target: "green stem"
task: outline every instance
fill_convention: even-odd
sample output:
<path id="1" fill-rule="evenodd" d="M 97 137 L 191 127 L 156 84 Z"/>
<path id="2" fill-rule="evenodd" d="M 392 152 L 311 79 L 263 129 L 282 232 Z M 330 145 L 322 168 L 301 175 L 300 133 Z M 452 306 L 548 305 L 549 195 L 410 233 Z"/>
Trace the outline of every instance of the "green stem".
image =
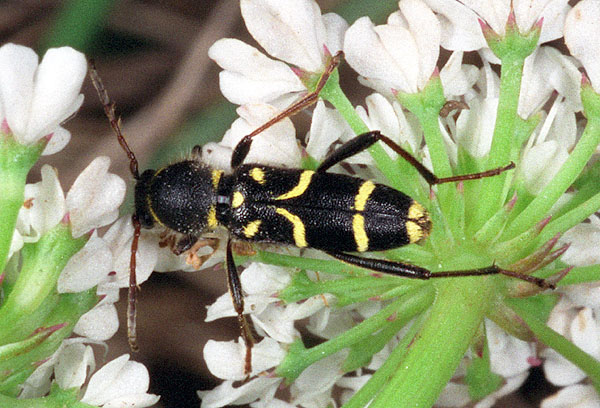
<path id="1" fill-rule="evenodd" d="M 350 347 L 354 344 L 363 341 L 388 323 L 388 319 L 392 316 L 406 323 L 416 315 L 426 309 L 432 303 L 434 294 L 431 285 L 422 286 L 411 293 L 401 297 L 374 315 L 335 338 L 308 349 L 304 348 L 301 343 L 295 343 L 290 348 L 287 355 L 277 369 L 276 374 L 290 381 L 295 379 L 310 365 L 345 348 Z"/>
<path id="2" fill-rule="evenodd" d="M 28 319 L 30 315 L 34 314 L 50 293 L 55 290 L 58 278 L 71 256 L 80 250 L 86 242 L 86 238 L 72 239 L 70 229 L 65 225 L 60 224 L 47 233 L 37 242 L 33 244 L 27 244 L 22 248 L 23 263 L 18 279 L 9 296 L 0 308 L 0 344 L 16 341 L 30 333 L 24 332 L 20 322 Z"/>
<path id="3" fill-rule="evenodd" d="M 525 56 L 510 54 L 502 59 L 500 85 L 500 93 L 493 137 L 487 165 L 489 169 L 505 166 L 509 163 L 515 132 L 518 103 Z M 503 192 L 507 176 L 506 172 L 485 180 L 478 203 L 477 210 L 474 214 L 471 231 L 477 231 L 489 219 L 494 215 L 503 204 L 505 200 Z"/>
<path id="4" fill-rule="evenodd" d="M 384 385 L 390 376 L 397 370 L 400 363 L 406 354 L 411 343 L 420 329 L 422 322 L 422 318 L 418 318 L 390 354 L 383 365 L 375 372 L 364 386 L 360 388 L 342 408 L 364 408 L 368 402 L 372 400 L 377 393 Z"/>
<path id="5" fill-rule="evenodd" d="M 16 224 L 18 213 L 24 202 L 24 189 L 28 172 L 38 159 L 43 147 L 41 144 L 33 146 L 24 146 L 19 144 L 11 138 L 5 135 L 0 133 L 0 178 L 1 182 L 0 187 L 0 273 L 5 268 Z"/>
<path id="6" fill-rule="evenodd" d="M 368 127 L 358 115 L 354 107 L 345 94 L 337 81 L 328 81 L 326 85 L 320 93 L 321 97 L 331 103 L 347 122 L 353 131 L 358 135 L 369 131 Z M 398 176 L 397 167 L 395 163 L 388 155 L 380 144 L 376 143 L 368 149 L 378 168 L 395 188 L 395 180 Z"/>
<path id="7" fill-rule="evenodd" d="M 539 341 L 555 350 L 586 373 L 591 380 L 595 387 L 597 392 L 600 391 L 600 362 L 568 340 L 563 336 L 547 326 L 546 323 L 538 319 L 537 316 L 517 302 L 513 302 L 510 298 L 505 300 L 513 310 L 522 318 L 539 340 Z"/>
<path id="8" fill-rule="evenodd" d="M 405 357 L 392 378 L 371 405 L 372 408 L 395 407 L 431 407 L 454 373 L 477 331 L 490 304 L 493 287 L 492 280 L 479 278 L 475 279 L 463 278 L 465 279 L 450 279 L 440 283 L 438 296 L 429 311 L 429 316 L 414 339 Z"/>

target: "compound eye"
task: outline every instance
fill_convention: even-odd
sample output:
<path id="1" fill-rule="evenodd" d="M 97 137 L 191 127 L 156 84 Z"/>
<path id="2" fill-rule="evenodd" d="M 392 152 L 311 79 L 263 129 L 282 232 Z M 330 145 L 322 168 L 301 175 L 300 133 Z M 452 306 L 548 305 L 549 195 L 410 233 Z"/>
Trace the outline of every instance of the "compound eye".
<path id="1" fill-rule="evenodd" d="M 150 228 L 154 227 L 154 220 L 150 214 L 138 211 L 136 214 L 142 228 L 150 229 Z"/>

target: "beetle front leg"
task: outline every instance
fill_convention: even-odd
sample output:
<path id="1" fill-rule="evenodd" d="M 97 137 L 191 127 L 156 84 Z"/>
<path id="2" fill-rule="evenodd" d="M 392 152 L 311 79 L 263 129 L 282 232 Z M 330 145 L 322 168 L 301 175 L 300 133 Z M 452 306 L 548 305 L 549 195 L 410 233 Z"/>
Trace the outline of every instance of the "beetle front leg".
<path id="1" fill-rule="evenodd" d="M 231 239 L 229 238 L 227 243 L 226 252 L 226 262 L 225 262 L 227 273 L 229 290 L 238 319 L 239 326 L 241 334 L 246 346 L 246 350 L 244 370 L 244 375 L 249 376 L 252 370 L 252 358 L 251 351 L 255 341 L 252 334 L 248 323 L 244 314 L 244 302 L 241 283 L 239 277 L 232 253 L 231 244 Z"/>

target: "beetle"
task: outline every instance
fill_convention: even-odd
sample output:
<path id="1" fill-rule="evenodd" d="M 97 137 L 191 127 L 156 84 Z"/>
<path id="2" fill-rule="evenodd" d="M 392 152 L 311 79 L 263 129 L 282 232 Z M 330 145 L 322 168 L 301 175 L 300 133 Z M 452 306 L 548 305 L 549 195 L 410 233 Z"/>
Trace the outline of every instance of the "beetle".
<path id="1" fill-rule="evenodd" d="M 431 219 L 423 206 L 405 194 L 390 187 L 357 177 L 327 172 L 331 167 L 379 142 L 384 143 L 413 166 L 430 185 L 489 177 L 514 168 L 514 163 L 484 172 L 443 178 L 436 176 L 394 141 L 377 131 L 363 133 L 345 143 L 332 152 L 315 171 L 275 167 L 258 164 L 244 164 L 254 137 L 276 122 L 298 112 L 316 101 L 329 76 L 339 63 L 340 55 L 333 57 L 315 90 L 242 139 L 234 149 L 231 160 L 231 174 L 210 167 L 200 161 L 201 145 L 193 149 L 191 158 L 168 165 L 157 170 L 149 169 L 140 174 L 137 161 L 122 134 L 114 103 L 110 99 L 91 61 L 90 75 L 117 138 L 130 160 L 130 169 L 135 181 L 135 211 L 132 217 L 134 229 L 131 251 L 128 305 L 128 337 L 131 348 L 136 351 L 136 254 L 141 228 L 152 228 L 158 225 L 179 236 L 172 246 L 173 253 L 181 254 L 207 244 L 200 238 L 206 233 L 223 226 L 229 231 L 225 260 L 228 285 L 246 349 L 244 374 L 251 372 L 251 349 L 255 341 L 245 317 L 242 289 L 232 252 L 232 241 L 265 242 L 320 250 L 343 262 L 371 270 L 410 278 L 423 279 L 485 275 L 501 273 L 530 282 L 542 288 L 553 288 L 552 284 L 542 279 L 502 269 L 494 265 L 482 269 L 450 271 L 433 273 L 427 269 L 406 263 L 367 257 L 353 254 L 397 248 L 426 239 L 432 227 Z"/>

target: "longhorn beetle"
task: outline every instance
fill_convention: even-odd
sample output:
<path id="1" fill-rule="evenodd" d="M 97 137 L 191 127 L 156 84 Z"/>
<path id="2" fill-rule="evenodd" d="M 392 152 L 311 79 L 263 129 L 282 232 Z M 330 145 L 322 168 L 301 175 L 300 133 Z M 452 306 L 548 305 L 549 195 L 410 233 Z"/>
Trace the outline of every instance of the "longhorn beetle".
<path id="1" fill-rule="evenodd" d="M 382 251 L 421 241 L 427 237 L 432 226 L 428 213 L 423 206 L 408 196 L 390 187 L 356 177 L 326 172 L 329 168 L 380 141 L 410 163 L 430 185 L 489 177 L 514 168 L 514 162 L 504 167 L 478 173 L 442 178 L 436 176 L 396 143 L 378 131 L 372 131 L 358 135 L 331 153 L 315 171 L 274 167 L 258 164 L 243 164 L 254 137 L 281 119 L 293 115 L 316 101 L 319 93 L 341 58 L 340 53 L 331 59 L 315 90 L 242 139 L 234 149 L 231 160 L 232 174 L 204 165 L 198 158 L 201 146 L 194 147 L 191 159 L 180 161 L 157 170 L 146 170 L 140 175 L 136 158 L 122 134 L 114 103 L 110 99 L 91 61 L 90 76 L 119 142 L 129 158 L 131 172 L 135 180 L 135 211 L 132 217 L 134 232 L 131 249 L 128 307 L 128 336 L 130 347 L 136 351 L 136 254 L 141 228 L 152 228 L 157 224 L 179 235 L 171 250 L 178 255 L 207 244 L 202 235 L 223 226 L 229 231 L 225 262 L 229 288 L 243 338 L 246 345 L 245 375 L 251 372 L 251 351 L 254 341 L 244 314 L 244 303 L 241 285 L 232 253 L 232 240 L 274 243 L 321 250 L 341 261 L 374 271 L 419 279 L 458 277 L 496 274 L 500 273 L 530 282 L 542 288 L 554 288 L 551 284 L 542 279 L 502 269 L 494 265 L 480 269 L 450 271 L 434 273 L 424 268 L 405 263 L 359 256 L 348 252 Z"/>

